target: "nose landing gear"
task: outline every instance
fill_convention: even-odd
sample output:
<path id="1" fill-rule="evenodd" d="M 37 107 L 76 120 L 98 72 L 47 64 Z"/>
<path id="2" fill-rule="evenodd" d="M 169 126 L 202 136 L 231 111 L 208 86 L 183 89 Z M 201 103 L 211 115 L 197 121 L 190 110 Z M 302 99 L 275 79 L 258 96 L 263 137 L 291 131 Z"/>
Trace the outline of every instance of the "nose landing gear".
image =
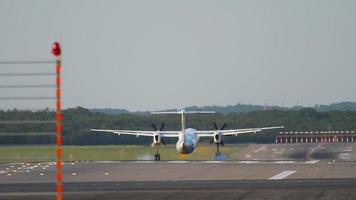
<path id="1" fill-rule="evenodd" d="M 220 149 L 220 144 L 216 144 L 216 151 L 215 156 L 218 157 L 216 156 L 221 156 Z"/>
<path id="2" fill-rule="evenodd" d="M 156 154 L 154 154 L 154 157 L 155 161 L 159 161 L 160 159 L 159 146 L 159 144 L 157 144 L 156 147 Z"/>

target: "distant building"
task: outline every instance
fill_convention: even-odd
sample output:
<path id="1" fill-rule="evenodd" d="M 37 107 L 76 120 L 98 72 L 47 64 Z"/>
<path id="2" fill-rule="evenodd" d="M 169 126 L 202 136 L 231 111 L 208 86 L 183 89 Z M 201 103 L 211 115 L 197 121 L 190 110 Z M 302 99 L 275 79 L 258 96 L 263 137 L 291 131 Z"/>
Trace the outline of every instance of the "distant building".
<path id="1" fill-rule="evenodd" d="M 354 140 L 356 136 L 354 132 L 355 131 L 308 131 L 300 132 L 294 131 L 296 132 L 290 131 L 292 132 L 280 132 L 276 134 L 275 139 L 275 143 L 308 143 L 329 142 L 354 142 Z"/>

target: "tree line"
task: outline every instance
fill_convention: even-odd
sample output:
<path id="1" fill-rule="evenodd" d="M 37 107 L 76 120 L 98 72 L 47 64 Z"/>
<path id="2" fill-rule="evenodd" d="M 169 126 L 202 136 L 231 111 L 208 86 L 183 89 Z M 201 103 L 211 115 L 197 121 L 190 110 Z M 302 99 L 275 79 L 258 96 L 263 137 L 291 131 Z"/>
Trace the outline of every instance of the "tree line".
<path id="1" fill-rule="evenodd" d="M 320 112 L 311 108 L 305 108 L 298 110 L 263 110 L 241 113 L 187 115 L 187 127 L 190 127 L 201 130 L 210 130 L 214 129 L 213 122 L 215 122 L 220 126 L 226 122 L 228 129 L 262 127 L 265 126 L 285 126 L 284 131 L 309 131 L 332 130 L 356 130 L 356 111 L 336 111 Z M 152 130 L 151 124 L 155 124 L 159 127 L 164 121 L 165 125 L 165 130 L 180 130 L 180 116 L 172 115 L 137 115 L 125 113 L 113 115 L 95 112 L 84 108 L 79 107 L 63 110 L 63 144 L 80 145 L 111 144 L 148 144 L 152 142 L 152 138 L 142 137 L 137 138 L 132 136 L 119 136 L 108 133 L 96 133 L 90 132 L 90 128 L 115 129 Z M 54 124 L 7 124 L 0 123 L 0 144 L 55 144 L 55 136 L 1 136 L 2 133 L 7 133 L 54 132 L 55 128 Z M 0 121 L 23 120 L 55 120 L 55 112 L 48 110 L 33 111 L 13 110 L 7 111 L 0 111 Z M 246 134 L 235 137 L 228 137 L 224 138 L 226 143 L 273 143 L 275 134 L 282 130 L 270 130 L 255 134 Z M 176 140 L 167 140 L 172 144 Z"/>

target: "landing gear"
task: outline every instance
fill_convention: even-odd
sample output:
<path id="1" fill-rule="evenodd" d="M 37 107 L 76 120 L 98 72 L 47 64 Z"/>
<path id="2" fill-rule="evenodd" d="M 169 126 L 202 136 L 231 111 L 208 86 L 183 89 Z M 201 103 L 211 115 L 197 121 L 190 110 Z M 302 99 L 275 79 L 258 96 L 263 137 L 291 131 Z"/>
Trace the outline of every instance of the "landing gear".
<path id="1" fill-rule="evenodd" d="M 220 144 L 216 144 L 216 151 L 215 156 L 221 156 L 220 149 Z"/>
<path id="2" fill-rule="evenodd" d="M 158 161 L 160 160 L 160 155 L 161 154 L 157 153 L 153 156 L 155 156 L 155 160 Z"/>
<path id="3" fill-rule="evenodd" d="M 159 161 L 160 159 L 159 146 L 159 144 L 157 144 L 156 147 L 156 154 L 154 154 L 155 161 Z"/>

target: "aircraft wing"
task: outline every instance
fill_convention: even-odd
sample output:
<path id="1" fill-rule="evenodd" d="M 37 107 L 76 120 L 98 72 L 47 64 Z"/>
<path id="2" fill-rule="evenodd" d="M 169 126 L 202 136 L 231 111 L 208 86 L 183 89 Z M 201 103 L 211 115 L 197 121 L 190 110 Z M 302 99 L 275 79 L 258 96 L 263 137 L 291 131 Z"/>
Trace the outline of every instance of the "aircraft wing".
<path id="1" fill-rule="evenodd" d="M 156 133 L 156 131 L 144 131 L 126 130 L 116 130 L 98 129 L 91 129 L 91 131 L 96 132 L 105 132 L 119 135 L 123 134 L 124 135 L 131 135 L 139 137 L 140 136 L 149 136 L 147 137 L 151 136 L 151 137 L 155 135 Z M 180 131 L 160 131 L 160 136 L 163 137 L 179 137 L 179 135 Z"/>
<path id="2" fill-rule="evenodd" d="M 224 130 L 220 130 L 220 133 L 223 135 L 227 136 L 231 136 L 235 135 L 236 136 L 240 134 L 249 133 L 256 133 L 264 130 L 275 129 L 280 129 L 285 127 L 283 126 L 278 126 L 274 127 L 268 127 L 256 128 L 238 129 Z M 199 137 L 213 137 L 217 130 L 201 130 L 203 131 L 197 130 L 197 133 Z"/>

